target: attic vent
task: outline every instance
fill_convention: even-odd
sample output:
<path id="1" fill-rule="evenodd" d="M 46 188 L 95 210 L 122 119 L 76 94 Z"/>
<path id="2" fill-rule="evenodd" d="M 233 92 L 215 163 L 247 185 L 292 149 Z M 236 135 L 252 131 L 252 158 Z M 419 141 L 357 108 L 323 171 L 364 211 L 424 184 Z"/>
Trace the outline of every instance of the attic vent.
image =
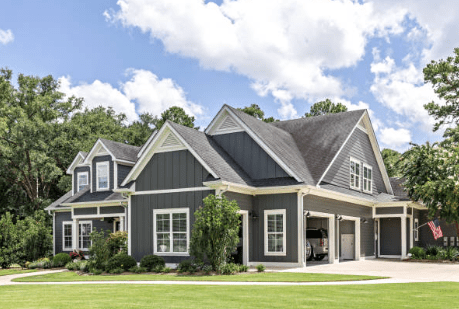
<path id="1" fill-rule="evenodd" d="M 173 133 L 170 133 L 164 141 L 161 146 L 162 147 L 167 147 L 180 146 L 181 144 L 179 140 L 177 139 Z"/>
<path id="2" fill-rule="evenodd" d="M 228 130 L 235 129 L 239 128 L 239 127 L 231 117 L 227 116 L 224 120 L 222 124 L 220 125 L 219 130 Z"/>

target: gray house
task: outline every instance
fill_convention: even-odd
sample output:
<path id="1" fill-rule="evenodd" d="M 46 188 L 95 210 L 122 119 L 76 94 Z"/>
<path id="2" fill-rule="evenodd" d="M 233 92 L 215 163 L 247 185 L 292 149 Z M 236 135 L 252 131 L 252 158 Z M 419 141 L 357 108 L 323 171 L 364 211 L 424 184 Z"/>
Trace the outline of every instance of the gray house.
<path id="1" fill-rule="evenodd" d="M 89 153 L 79 152 L 68 170 L 73 180 L 73 189 L 46 209 L 54 215 L 54 253 L 78 249 L 87 250 L 90 245 L 89 232 L 94 229 L 127 230 L 129 237 L 129 253 L 137 260 L 148 254 L 160 255 L 171 265 L 189 257 L 188 248 L 195 212 L 208 194 L 223 195 L 238 202 L 241 209 L 241 254 L 243 263 L 248 265 L 259 264 L 285 266 L 305 266 L 306 227 L 323 228 L 328 232 L 328 263 L 337 263 L 341 260 L 386 257 L 405 258 L 410 247 L 422 243 L 423 234 L 415 229 L 427 220 L 426 210 L 422 205 L 410 202 L 400 187 L 400 180 L 388 178 L 367 110 L 363 110 L 271 123 L 265 123 L 225 104 L 204 132 L 168 122 L 141 147 L 136 147 L 101 139 L 97 141 Z"/>

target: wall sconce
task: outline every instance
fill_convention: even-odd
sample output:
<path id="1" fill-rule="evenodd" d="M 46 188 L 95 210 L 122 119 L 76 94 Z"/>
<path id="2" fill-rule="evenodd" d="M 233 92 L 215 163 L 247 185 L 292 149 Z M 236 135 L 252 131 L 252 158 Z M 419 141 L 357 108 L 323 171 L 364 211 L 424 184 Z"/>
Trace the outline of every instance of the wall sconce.
<path id="1" fill-rule="evenodd" d="M 365 217 L 361 217 L 360 220 L 360 222 L 364 224 L 368 223 L 368 221 Z"/>
<path id="2" fill-rule="evenodd" d="M 258 219 L 259 217 L 254 211 L 250 211 L 252 212 L 249 212 L 249 216 L 253 219 Z"/>
<path id="3" fill-rule="evenodd" d="M 341 221 L 343 220 L 342 216 L 338 214 L 336 214 L 335 217 L 336 220 Z"/>
<path id="4" fill-rule="evenodd" d="M 305 209 L 304 214 L 307 218 L 311 216 L 309 211 L 306 210 Z"/>

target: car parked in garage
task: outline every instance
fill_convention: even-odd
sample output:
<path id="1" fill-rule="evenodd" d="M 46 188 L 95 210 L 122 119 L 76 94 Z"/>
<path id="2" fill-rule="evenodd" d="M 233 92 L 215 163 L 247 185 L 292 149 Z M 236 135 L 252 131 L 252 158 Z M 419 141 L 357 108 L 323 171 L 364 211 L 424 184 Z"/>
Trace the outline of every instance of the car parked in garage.
<path id="1" fill-rule="evenodd" d="M 308 228 L 306 230 L 306 244 L 305 248 L 306 252 L 306 257 L 307 261 L 311 261 L 313 259 L 319 261 L 323 259 L 328 255 L 328 235 L 326 229 Z"/>

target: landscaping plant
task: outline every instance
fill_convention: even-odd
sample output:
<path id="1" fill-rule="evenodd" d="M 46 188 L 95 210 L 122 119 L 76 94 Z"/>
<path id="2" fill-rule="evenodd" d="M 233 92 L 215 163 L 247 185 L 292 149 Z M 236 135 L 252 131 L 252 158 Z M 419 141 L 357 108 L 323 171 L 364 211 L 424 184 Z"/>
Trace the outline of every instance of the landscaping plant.
<path id="1" fill-rule="evenodd" d="M 409 250 L 409 253 L 411 253 L 411 258 L 416 259 L 424 259 L 426 255 L 426 251 L 423 248 L 419 247 L 414 247 Z"/>
<path id="2" fill-rule="evenodd" d="M 147 255 L 143 257 L 142 258 L 140 262 L 140 266 L 145 268 L 149 271 L 153 271 L 159 267 L 161 268 L 161 269 L 165 267 L 165 262 L 163 258 L 159 256 L 155 255 Z"/>
<path id="3" fill-rule="evenodd" d="M 263 264 L 258 264 L 256 267 L 257 271 L 260 272 L 264 272 L 266 268 L 265 267 Z"/>
<path id="4" fill-rule="evenodd" d="M 122 268 L 123 270 L 127 271 L 131 268 L 137 265 L 137 263 L 134 258 L 124 253 L 119 253 L 114 256 L 110 258 L 107 262 L 105 267 L 105 271 L 110 272 L 118 268 Z"/>
<path id="5" fill-rule="evenodd" d="M 63 267 L 68 263 L 72 261 L 71 256 L 70 258 L 69 254 L 63 253 L 58 253 L 53 257 L 52 266 L 55 267 Z"/>
<path id="6" fill-rule="evenodd" d="M 204 206 L 199 208 L 194 214 L 196 219 L 193 228 L 190 243 L 190 253 L 200 261 L 208 260 L 214 270 L 220 272 L 221 268 L 236 248 L 239 241 L 238 230 L 239 232 L 239 221 L 240 215 L 238 212 L 240 209 L 235 201 L 229 201 L 225 196 L 217 197 L 211 194 L 203 200 Z"/>
<path id="7" fill-rule="evenodd" d="M 180 262 L 177 268 L 177 271 L 180 273 L 195 273 L 198 269 L 198 267 L 194 260 L 190 259 L 186 259 L 188 260 L 182 260 L 184 261 Z"/>

